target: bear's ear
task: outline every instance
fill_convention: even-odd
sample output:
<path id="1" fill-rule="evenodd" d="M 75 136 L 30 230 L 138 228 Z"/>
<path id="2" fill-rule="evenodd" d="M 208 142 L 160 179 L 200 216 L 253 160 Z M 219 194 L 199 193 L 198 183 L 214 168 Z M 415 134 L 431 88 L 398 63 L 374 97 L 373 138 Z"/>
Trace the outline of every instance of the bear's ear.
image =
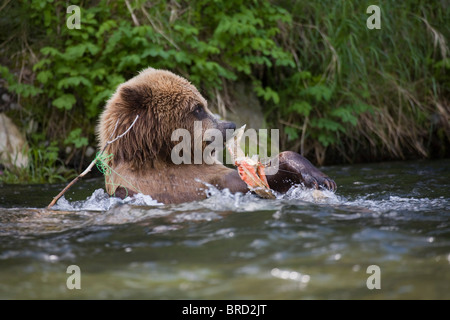
<path id="1" fill-rule="evenodd" d="M 152 92 L 150 88 L 143 86 L 139 86 L 131 87 L 125 86 L 121 88 L 120 93 L 122 102 L 130 109 L 144 109 L 148 108 L 152 101 Z"/>

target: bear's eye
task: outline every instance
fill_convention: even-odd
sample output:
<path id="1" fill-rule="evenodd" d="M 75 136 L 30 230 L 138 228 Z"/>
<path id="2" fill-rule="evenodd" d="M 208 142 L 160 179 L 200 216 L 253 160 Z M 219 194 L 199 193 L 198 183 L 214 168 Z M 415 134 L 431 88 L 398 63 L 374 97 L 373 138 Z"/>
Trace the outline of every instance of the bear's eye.
<path id="1" fill-rule="evenodd" d="M 193 111 L 194 116 L 199 119 L 203 119 L 206 115 L 205 109 L 204 109 L 202 105 L 200 105 L 200 104 L 196 106 Z"/>

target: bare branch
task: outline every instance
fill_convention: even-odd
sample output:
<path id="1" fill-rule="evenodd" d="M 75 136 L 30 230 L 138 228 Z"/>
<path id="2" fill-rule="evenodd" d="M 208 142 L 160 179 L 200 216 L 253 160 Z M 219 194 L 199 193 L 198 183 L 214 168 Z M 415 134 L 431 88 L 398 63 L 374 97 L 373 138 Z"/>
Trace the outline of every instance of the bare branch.
<path id="1" fill-rule="evenodd" d="M 89 172 L 99 159 L 99 158 L 98 154 L 95 158 L 85 170 L 68 184 L 56 197 L 54 197 L 50 204 L 47 207 L 47 209 L 50 209 L 67 190 L 80 179 L 86 175 Z M 139 118 L 139 115 L 137 115 L 134 121 L 126 131 L 112 140 L 107 141 L 100 154 L 101 155 L 103 154 L 106 149 L 107 146 L 112 143 L 123 137 L 125 134 L 129 132 Z M 116 123 L 115 127 L 109 138 L 110 140 L 114 134 L 116 130 L 118 125 L 119 119 Z"/>

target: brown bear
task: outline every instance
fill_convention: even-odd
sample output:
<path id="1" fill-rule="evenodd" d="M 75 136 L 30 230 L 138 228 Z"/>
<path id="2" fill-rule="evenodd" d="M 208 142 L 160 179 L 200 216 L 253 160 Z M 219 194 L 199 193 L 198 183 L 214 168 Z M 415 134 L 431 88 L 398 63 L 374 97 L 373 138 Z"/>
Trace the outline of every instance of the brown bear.
<path id="1" fill-rule="evenodd" d="M 97 129 L 100 151 L 106 146 L 103 154 L 112 155 L 107 164 L 112 168 L 105 176 L 107 193 L 123 198 L 138 193 L 149 195 L 161 203 L 178 203 L 197 200 L 206 198 L 205 183 L 212 185 L 220 189 L 228 188 L 233 193 L 240 192 L 245 193 L 249 191 L 247 184 L 240 178 L 237 170 L 227 167 L 220 163 L 208 164 L 175 164 L 171 159 L 171 151 L 178 142 L 172 140 L 172 133 L 177 129 L 185 129 L 194 134 L 194 121 L 201 121 L 203 133 L 208 129 L 218 129 L 225 136 L 226 129 L 236 129 L 232 122 L 220 121 L 207 109 L 207 102 L 193 85 L 185 79 L 169 71 L 147 68 L 128 81 L 120 85 L 107 103 L 99 121 Z M 266 176 L 270 188 L 278 192 L 287 192 L 293 185 L 302 183 L 308 187 L 336 190 L 336 183 L 316 168 L 305 158 L 294 152 L 287 151 L 278 154 L 279 168 L 276 174 Z M 205 148 L 208 142 L 201 142 L 201 148 Z M 108 144 L 119 135 L 123 136 Z"/>

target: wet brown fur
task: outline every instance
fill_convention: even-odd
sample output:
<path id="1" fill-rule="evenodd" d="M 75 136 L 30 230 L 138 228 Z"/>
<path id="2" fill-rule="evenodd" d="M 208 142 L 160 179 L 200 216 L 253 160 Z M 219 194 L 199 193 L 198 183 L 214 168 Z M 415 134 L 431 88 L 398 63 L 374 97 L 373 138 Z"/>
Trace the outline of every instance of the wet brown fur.
<path id="1" fill-rule="evenodd" d="M 183 128 L 193 133 L 193 124 L 196 119 L 190 114 L 197 105 L 203 105 L 209 116 L 202 120 L 203 132 L 208 129 L 217 127 L 212 115 L 207 108 L 207 103 L 195 87 L 186 80 L 168 71 L 149 68 L 130 80 L 120 85 L 107 104 L 100 118 L 97 130 L 100 150 L 110 141 L 127 130 L 138 115 L 138 119 L 129 132 L 121 138 L 107 146 L 104 153 L 113 155 L 113 159 L 108 164 L 113 170 L 111 175 L 105 177 L 107 192 L 113 194 L 119 186 L 126 190 L 124 195 L 139 192 L 150 195 L 159 201 L 167 203 L 190 201 L 205 197 L 205 183 L 218 184 L 224 176 L 235 170 L 230 169 L 220 164 L 209 165 L 205 164 L 197 165 L 174 165 L 170 158 L 172 148 L 179 142 L 170 140 L 174 129 Z M 240 190 L 247 187 L 242 181 L 236 180 Z M 119 192 L 124 193 L 122 188 Z"/>
<path id="2" fill-rule="evenodd" d="M 142 71 L 135 77 L 120 85 L 108 102 L 99 120 L 97 131 L 100 151 L 110 141 L 130 128 L 137 115 L 138 119 L 126 135 L 106 146 L 105 155 L 114 155 L 108 164 L 112 169 L 111 175 L 105 175 L 106 188 L 108 193 L 124 197 L 138 192 L 152 196 L 152 198 L 164 203 L 177 203 L 202 199 L 206 197 L 205 189 L 209 183 L 221 189 L 228 188 L 232 192 L 248 192 L 248 187 L 240 178 L 236 170 L 228 168 L 221 164 L 189 164 L 175 165 L 170 158 L 172 148 L 180 142 L 171 140 L 172 132 L 180 128 L 187 129 L 193 137 L 194 120 L 200 120 L 194 117 L 193 112 L 200 104 L 206 115 L 201 119 L 203 131 L 213 128 L 226 129 L 226 122 L 217 121 L 207 107 L 207 102 L 193 85 L 185 79 L 168 71 L 149 68 Z M 268 176 L 269 185 L 276 190 L 284 191 L 294 184 L 304 182 L 317 188 L 321 185 L 327 186 L 328 181 L 335 183 L 298 154 L 291 152 L 280 153 L 280 168 L 293 171 L 286 180 L 286 171 L 274 176 Z M 207 145 L 203 141 L 202 148 Z"/>
<path id="3" fill-rule="evenodd" d="M 171 149 L 177 143 L 171 142 L 171 133 L 178 128 L 190 129 L 191 123 L 187 123 L 186 114 L 198 104 L 207 105 L 206 101 L 195 88 L 186 80 L 168 71 L 152 69 L 150 68 L 143 71 L 137 76 L 119 86 L 115 93 L 108 102 L 105 109 L 100 118 L 98 133 L 100 143 L 99 147 L 102 148 L 110 138 L 118 120 L 118 125 L 113 137 L 126 131 L 130 126 L 138 114 L 139 119 L 128 133 L 114 143 L 110 144 L 104 152 L 114 155 L 113 165 L 117 163 L 126 162 L 133 169 L 138 170 L 156 161 L 167 161 L 170 157 Z"/>

